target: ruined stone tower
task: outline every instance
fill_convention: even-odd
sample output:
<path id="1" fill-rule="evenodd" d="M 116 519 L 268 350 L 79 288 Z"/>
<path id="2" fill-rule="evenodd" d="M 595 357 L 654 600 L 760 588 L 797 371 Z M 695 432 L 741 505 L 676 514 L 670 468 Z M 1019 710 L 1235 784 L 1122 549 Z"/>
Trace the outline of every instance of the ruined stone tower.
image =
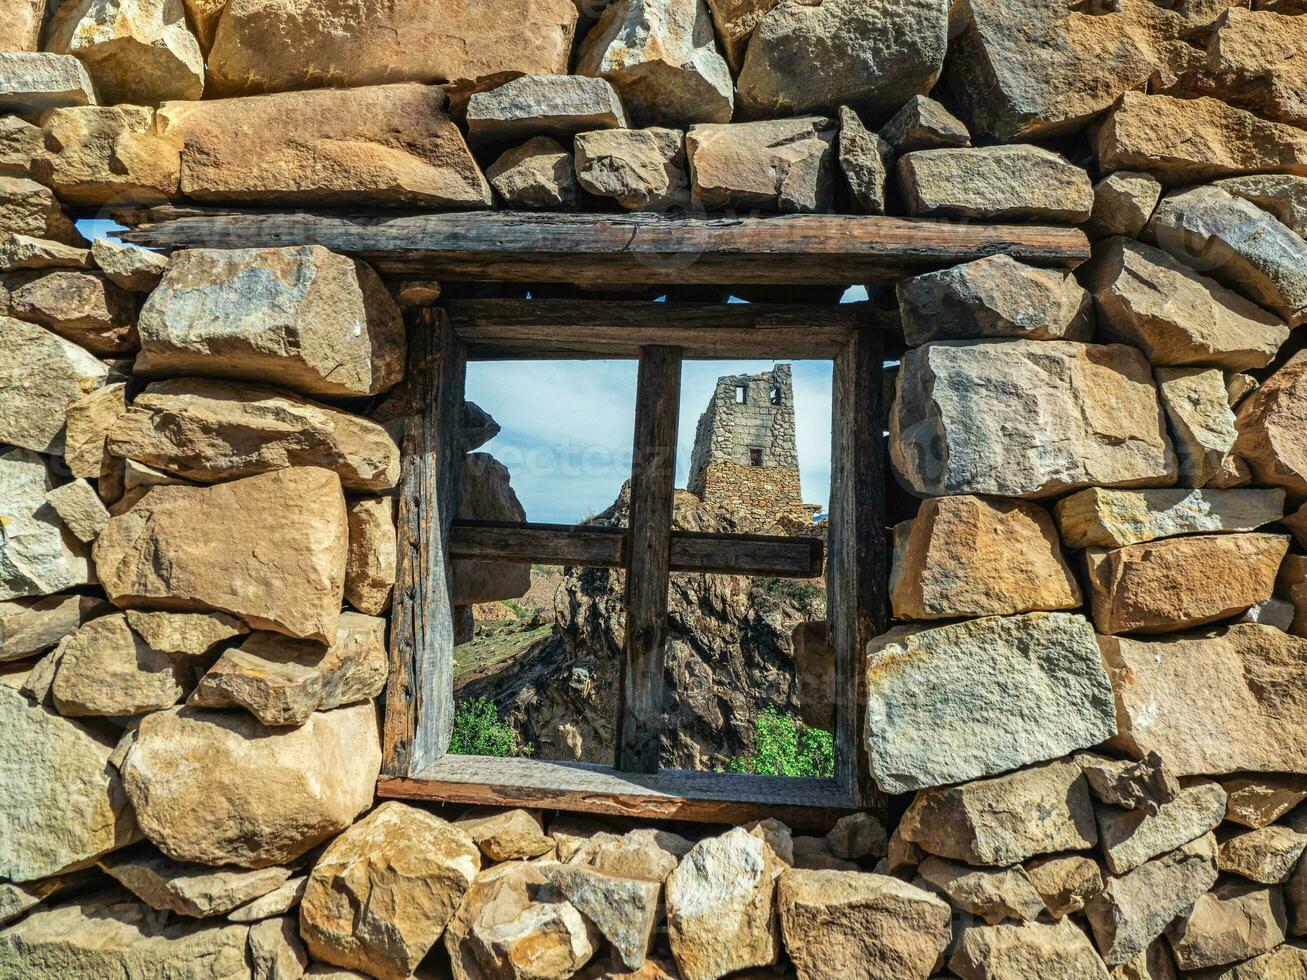
<path id="1" fill-rule="evenodd" d="M 722 506 L 738 517 L 742 527 L 765 528 L 808 525 L 815 508 L 803 504 L 796 448 L 794 400 L 790 364 L 781 364 L 762 374 L 719 377 L 712 399 L 698 421 L 688 488 L 706 502 Z"/>

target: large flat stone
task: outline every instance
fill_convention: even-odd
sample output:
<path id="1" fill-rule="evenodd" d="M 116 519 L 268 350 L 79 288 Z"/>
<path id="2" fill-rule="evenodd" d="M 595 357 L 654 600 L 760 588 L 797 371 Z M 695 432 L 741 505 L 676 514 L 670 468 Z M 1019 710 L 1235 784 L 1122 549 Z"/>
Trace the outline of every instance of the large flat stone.
<path id="1" fill-rule="evenodd" d="M 1296 326 L 1307 318 L 1307 242 L 1256 206 L 1213 185 L 1174 193 L 1163 199 L 1146 233 L 1163 249 L 1183 263 L 1219 281 Z M 1307 131 L 1301 131 L 1307 141 Z"/>
<path id="2" fill-rule="evenodd" d="M 481 867 L 479 850 L 466 834 L 448 822 L 415 807 L 387 801 L 332 842 L 312 870 L 300 909 L 301 932 L 313 958 L 345 968 L 362 970 L 383 980 L 403 980 L 413 973 L 454 915 Z M 360 906 L 358 895 L 368 895 L 368 900 Z"/>
<path id="3" fill-rule="evenodd" d="M 1064 543 L 1071 548 L 1113 548 L 1182 535 L 1248 532 L 1280 520 L 1284 514 L 1284 491 L 1265 489 L 1166 489 L 1133 491 L 1090 488 L 1059 500 L 1055 510 Z"/>
<path id="4" fill-rule="evenodd" d="M 1094 622 L 1101 634 L 1133 632 L 1165 633 L 1186 629 L 1228 618 L 1273 596 L 1277 572 L 1290 544 L 1287 535 L 1259 534 L 1224 534 L 1171 538 L 1109 550 L 1091 549 L 1086 553 Z M 1222 569 L 1222 575 L 1212 575 L 1214 568 Z"/>
<path id="5" fill-rule="evenodd" d="M 164 279 L 142 307 L 139 326 L 143 349 L 135 368 L 142 373 L 198 374 L 264 381 L 323 396 L 354 397 L 376 394 L 393 386 L 402 376 L 405 353 L 404 327 L 398 309 L 377 274 L 367 265 L 314 245 L 276 249 L 188 250 L 174 255 Z"/>
<path id="6" fill-rule="evenodd" d="M 1082 617 L 1057 613 L 1034 613 L 1022 616 L 988 618 L 938 627 L 898 627 L 868 644 L 867 738 L 872 775 L 884 792 L 900 793 L 994 775 L 1097 744 L 1116 734 L 1111 688 L 1101 663 L 1092 628 Z"/>
<path id="7" fill-rule="evenodd" d="M 1076 609 L 1083 603 L 1080 588 L 1062 554 L 1057 531 L 1047 510 L 1028 502 L 961 495 L 924 500 L 915 518 L 894 527 L 894 554 L 890 580 L 890 596 L 895 618 L 902 620 L 997 616 L 1030 612 Z"/>
<path id="8" fill-rule="evenodd" d="M 108 434 L 108 449 L 115 456 L 132 459 L 198 482 L 218 482 L 294 466 L 312 466 L 336 471 L 347 491 L 378 491 L 394 488 L 399 478 L 399 448 L 380 424 L 282 391 L 220 381 L 188 378 L 153 383 L 139 393 Z"/>
<path id="9" fill-rule="evenodd" d="M 1011 337 L 1032 340 L 1090 340 L 1094 330 L 1092 300 L 1072 275 L 1062 271 L 1029 266 L 1006 255 L 995 255 L 900 281 L 896 287 L 906 343 L 916 346 L 932 341 Z"/>
<path id="10" fill-rule="evenodd" d="M 179 861 L 259 869 L 291 861 L 349 826 L 372 802 L 381 760 L 375 708 L 369 703 L 313 715 L 307 724 L 297 729 L 273 731 L 243 713 L 173 709 L 146 716 L 122 767 L 122 780 L 145 835 L 168 856 Z"/>
<path id="11" fill-rule="evenodd" d="M 1142 349 L 1152 363 L 1159 366 L 1209 366 L 1238 371 L 1267 366 L 1289 335 L 1284 321 L 1157 248 L 1127 238 L 1113 237 L 1095 246 L 1093 264 L 1084 272 L 1092 281 L 1100 339 L 1131 344 Z"/>
<path id="12" fill-rule="evenodd" d="M 1086 913 L 1100 953 L 1109 967 L 1116 967 L 1130 962 L 1145 952 L 1150 944 L 1161 935 L 1176 916 L 1185 913 L 1217 880 L 1216 839 L 1209 833 L 1120 877 L 1109 877 L 1102 892 L 1087 905 Z"/>
<path id="13" fill-rule="evenodd" d="M 834 111 L 839 105 L 850 105 L 877 122 L 885 120 L 913 95 L 926 93 L 933 87 L 943 67 L 948 35 L 948 1 L 944 0 L 829 0 L 821 4 L 779 3 L 766 12 L 753 31 L 738 77 L 739 102 L 742 113 L 754 119 L 817 111 Z"/>
<path id="14" fill-rule="evenodd" d="M 1169 186 L 1198 183 L 1221 177 L 1264 172 L 1307 175 L 1307 131 L 1270 121 L 1212 98 L 1185 99 L 1128 92 L 1098 130 L 1095 143 L 1101 169 L 1148 172 Z"/>
<path id="15" fill-rule="evenodd" d="M 0 754 L 0 787 L 5 803 L 0 808 L 0 876 L 21 883 L 84 867 L 106 853 L 139 839 L 136 822 L 116 770 L 108 763 L 115 743 L 103 734 L 33 703 L 8 684 L 0 684 L 0 724 L 5 732 L 6 750 Z"/>
<path id="16" fill-rule="evenodd" d="M 1234 449 L 1248 464 L 1258 482 L 1284 488 L 1296 501 L 1307 495 L 1307 354 L 1298 352 L 1261 386 L 1240 403 L 1236 418 L 1238 434 Z"/>
<path id="17" fill-rule="evenodd" d="M 38 52 L 35 47 L 26 50 L 3 47 L 0 51 L 0 111 L 35 118 L 47 110 L 68 106 L 95 104 L 96 94 L 90 77 L 81 61 L 69 54 Z M 29 3 L 6 4 L 6 14 L 20 13 Z"/>
<path id="18" fill-rule="evenodd" d="M 169 103 L 159 110 L 158 131 L 181 147 L 181 191 L 193 200 L 209 202 L 263 202 L 328 206 L 404 206 L 430 208 L 482 208 L 491 205 L 490 191 L 458 128 L 446 114 L 446 95 L 439 87 L 411 84 L 349 89 L 328 89 L 213 101 Z"/>
<path id="19" fill-rule="evenodd" d="M 234 0 L 216 6 L 221 14 L 208 61 L 209 94 L 225 97 L 257 93 L 336 86 L 346 88 L 404 81 L 469 84 L 527 74 L 566 74 L 577 22 L 577 8 L 573 0 L 510 0 L 490 5 L 454 0 L 366 0 L 359 2 L 328 0 L 317 4 L 310 19 L 293 0 Z"/>
<path id="20" fill-rule="evenodd" d="M 97 540 L 94 553 L 98 574 L 111 600 L 120 607 L 191 611 L 215 610 L 235 615 L 254 627 L 306 639 L 324 640 L 335 635 L 343 593 L 348 541 L 344 500 L 336 474 L 320 469 L 294 467 L 211 487 L 157 486 L 148 491 L 129 509 L 113 518 Z"/>
<path id="21" fill-rule="evenodd" d="M 67 406 L 105 384 L 109 375 L 109 367 L 81 347 L 38 325 L 0 315 L 0 442 L 48 454 L 63 453 Z"/>
<path id="22" fill-rule="evenodd" d="M 1169 769 L 1176 776 L 1261 772 L 1307 773 L 1307 731 L 1303 726 L 1303 692 L 1307 690 L 1307 641 L 1267 626 L 1239 624 L 1217 633 L 1148 641 L 1106 636 L 1099 640 L 1116 695 L 1119 734 L 1114 743 L 1138 759 L 1155 750 Z"/>
<path id="23" fill-rule="evenodd" d="M 76 980 L 113 977 L 168 977 L 210 980 L 249 980 L 251 975 L 245 954 L 250 927 L 236 924 L 207 924 L 185 919 L 167 919 L 137 901 L 95 896 L 35 912 L 0 935 L 0 960 L 13 975 L 28 980 Z"/>
<path id="24" fill-rule="evenodd" d="M 693 126 L 686 137 L 692 195 L 699 206 L 705 209 L 761 209 L 769 211 L 807 213 L 828 210 L 833 196 L 837 133 L 832 119 L 825 117 L 806 117 L 793 119 L 723 125 L 707 124 Z"/>
<path id="25" fill-rule="evenodd" d="M 1055 153 L 1029 144 L 978 148 L 951 148 L 919 151 L 901 156 L 897 166 L 898 183 L 910 215 L 947 219 L 971 219 L 987 221 L 1031 221 L 1081 223 L 1090 217 L 1094 204 L 1094 190 L 1086 172 Z"/>
<path id="26" fill-rule="evenodd" d="M 49 171 L 48 182 L 62 200 L 85 207 L 161 203 L 177 196 L 181 174 L 181 160 L 177 143 L 159 134 L 155 110 L 144 106 L 119 105 L 74 107 L 55 110 L 42 118 L 47 146 L 57 146 L 57 152 L 43 154 L 42 166 Z"/>
<path id="27" fill-rule="evenodd" d="M 1007 866 L 1038 855 L 1092 848 L 1099 839 L 1090 796 L 1079 766 L 1074 761 L 1054 761 L 1002 776 L 960 785 L 919 791 L 902 818 L 899 831 L 905 840 L 916 844 L 929 853 L 975 865 Z"/>
<path id="28" fill-rule="evenodd" d="M 202 918 L 222 915 L 268 894 L 284 884 L 293 873 L 291 868 L 282 866 L 253 870 L 214 867 L 173 861 L 147 843 L 100 858 L 100 868 L 152 908 L 171 911 L 183 916 Z"/>
<path id="29" fill-rule="evenodd" d="M 888 876 L 832 871 L 790 870 L 780 876 L 777 886 L 777 903 L 786 947 L 800 980 L 820 980 L 825 977 L 866 975 L 922 980 L 931 974 L 949 941 L 950 910 L 946 903 L 919 888 Z"/>
<path id="30" fill-rule="evenodd" d="M 578 75 L 599 77 L 608 81 L 622 98 L 635 126 L 664 126 L 684 129 L 696 123 L 727 123 L 733 116 L 735 97 L 730 70 L 717 49 L 712 20 L 704 0 L 616 0 L 608 5 L 578 47 L 574 71 Z"/>
<path id="31" fill-rule="evenodd" d="M 342 612 L 333 642 L 329 645 L 262 632 L 251 635 L 239 648 L 226 650 L 200 681 L 188 702 L 192 706 L 208 708 L 243 707 L 269 727 L 304 725 L 315 712 L 370 699 L 381 693 L 387 677 L 386 621 L 354 612 Z"/>
<path id="32" fill-rule="evenodd" d="M 1060 341 L 1011 340 L 934 343 L 905 353 L 890 418 L 890 453 L 897 475 L 912 491 L 923 496 L 971 493 L 1027 497 L 1049 496 L 1089 485 L 1122 487 L 1167 485 L 1175 481 L 1177 468 L 1148 362 L 1138 350 L 1121 345 L 1102 346 Z"/>
<path id="33" fill-rule="evenodd" d="M 14 449 L 0 455 L 0 600 L 44 595 L 91 583 L 96 578 L 87 547 L 63 525 L 45 497 L 55 486 L 45 457 L 27 450 Z"/>

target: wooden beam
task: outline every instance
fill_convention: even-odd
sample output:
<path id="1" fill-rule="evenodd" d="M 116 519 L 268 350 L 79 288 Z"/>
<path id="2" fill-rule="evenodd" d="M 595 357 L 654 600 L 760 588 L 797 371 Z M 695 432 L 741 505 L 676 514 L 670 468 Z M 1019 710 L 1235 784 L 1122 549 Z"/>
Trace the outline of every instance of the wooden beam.
<path id="1" fill-rule="evenodd" d="M 882 802 L 870 776 L 865 737 L 865 651 L 868 640 L 888 629 L 888 560 L 885 535 L 885 468 L 880 425 L 884 387 L 882 333 L 872 329 L 860 330 L 836 362 L 834 374 L 828 590 L 828 624 L 835 663 L 835 760 L 837 781 L 851 790 L 862 805 L 872 809 Z"/>
<path id="2" fill-rule="evenodd" d="M 627 533 L 623 528 L 610 527 L 464 521 L 456 521 L 451 529 L 450 557 L 457 559 L 587 567 L 625 568 L 628 560 Z M 670 572 L 774 576 L 788 578 L 820 578 L 824 569 L 824 543 L 820 538 L 717 534 L 675 531 L 671 535 Z"/>
<path id="3" fill-rule="evenodd" d="M 138 226 L 120 236 L 127 242 L 154 248 L 241 248 L 316 244 L 370 261 L 383 275 L 453 281 L 561 282 L 611 288 L 657 284 L 804 284 L 811 285 L 886 282 L 995 254 L 1005 254 L 1032 264 L 1073 269 L 1091 256 L 1087 237 L 1076 227 L 957 223 L 877 216 L 817 215 L 692 217 L 655 214 L 586 214 L 499 212 L 408 214 L 391 211 L 271 213 L 235 208 L 164 208 L 145 211 L 125 209 L 116 213 L 120 221 Z"/>
<path id="4" fill-rule="evenodd" d="M 878 317 L 870 303 L 831 305 L 721 303 L 717 304 L 658 302 L 601 302 L 582 300 L 494 299 L 486 300 L 453 300 L 443 303 L 457 334 L 467 343 L 471 360 L 538 358 L 636 358 L 644 345 L 679 346 L 687 359 L 749 358 L 836 358 L 855 330 L 873 320 L 888 329 L 899 330 L 898 317 Z"/>
<path id="5" fill-rule="evenodd" d="M 450 528 L 458 498 L 462 414 L 466 359 L 460 343 L 439 311 L 417 311 L 410 319 L 407 381 L 412 390 L 415 410 L 406 423 L 398 515 L 398 572 L 391 617 L 390 665 L 383 732 L 383 773 L 403 778 L 430 765 L 447 752 L 453 724 L 453 599 L 447 552 Z"/>
<path id="6" fill-rule="evenodd" d="M 824 833 L 840 818 L 856 808 L 845 790 L 834 781 L 671 770 L 650 774 L 627 773 L 593 764 L 463 756 L 448 756 L 410 779 L 382 779 L 377 792 L 382 797 L 501 807 L 541 808 L 643 819 L 739 824 L 774 816 L 793 828 Z"/>
<path id="7" fill-rule="evenodd" d="M 657 773 L 659 765 L 660 736 L 663 728 L 664 672 L 668 617 L 671 538 L 675 493 L 675 476 L 682 360 L 679 348 L 652 345 L 641 350 L 637 383 L 625 602 L 626 617 L 618 702 L 616 767 L 625 772 Z"/>

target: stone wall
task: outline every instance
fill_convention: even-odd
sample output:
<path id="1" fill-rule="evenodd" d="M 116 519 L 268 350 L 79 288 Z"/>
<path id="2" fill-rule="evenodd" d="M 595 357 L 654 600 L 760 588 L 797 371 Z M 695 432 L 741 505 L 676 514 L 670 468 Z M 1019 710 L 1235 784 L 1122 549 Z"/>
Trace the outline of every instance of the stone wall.
<path id="1" fill-rule="evenodd" d="M 372 2 L 0 0 L 0 170 L 0 907 L 0 978 L 662 977 L 1291 978 L 1307 971 L 1307 360 L 1298 328 L 1307 318 L 1307 10 L 1301 0 L 823 0 L 617 0 L 600 10 L 566 0 Z M 153 254 L 83 240 L 70 220 L 119 205 L 166 202 L 233 206 L 883 213 L 943 221 L 1078 225 L 1094 241 L 1093 260 L 1068 273 L 994 256 L 897 283 L 902 362 L 888 426 L 892 468 L 913 519 L 894 529 L 893 628 L 866 649 L 867 766 L 892 806 L 805 836 L 773 821 L 737 828 L 599 822 L 558 814 L 378 803 L 377 698 L 384 687 L 405 350 L 398 302 L 433 302 L 439 285 L 382 281 L 368 265 L 316 247 Z M 472 460 L 502 514 L 517 513 L 500 467 Z M 467 452 L 487 428 L 469 407 Z"/>

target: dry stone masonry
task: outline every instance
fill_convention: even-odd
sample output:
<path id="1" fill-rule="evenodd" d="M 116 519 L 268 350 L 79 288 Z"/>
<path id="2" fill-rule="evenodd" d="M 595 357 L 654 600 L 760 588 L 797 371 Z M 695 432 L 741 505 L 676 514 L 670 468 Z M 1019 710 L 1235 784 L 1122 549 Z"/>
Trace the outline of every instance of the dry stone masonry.
<path id="1" fill-rule="evenodd" d="M 231 0 L 0 0 L 0 980 L 407 980 L 925 980 L 1299 980 L 1307 976 L 1307 296 L 1307 4 L 1300 0 Z M 379 719 L 402 541 L 396 530 L 403 432 L 414 413 L 403 312 L 469 287 L 383 276 L 384 264 L 310 245 L 147 251 L 79 231 L 79 221 L 154 207 L 511 211 L 713 217 L 831 213 L 947 224 L 1057 225 L 1084 231 L 1093 255 L 1077 268 L 1048 268 L 997 253 L 870 287 L 896 373 L 884 421 L 890 511 L 889 628 L 861 649 L 862 768 L 885 804 L 820 826 L 660 824 L 534 810 L 379 802 Z M 687 500 L 729 512 L 737 529 L 811 533 L 799 477 L 790 364 L 721 380 L 696 432 Z M 523 521 L 508 469 L 483 448 L 499 426 L 470 402 L 463 415 L 460 518 Z M 461 560 L 453 568 L 457 613 L 528 592 L 530 567 Z M 833 682 L 821 623 L 796 633 L 804 716 L 829 724 Z M 560 616 L 617 635 L 610 608 L 560 590 Z M 810 289 L 741 289 L 747 298 L 810 301 Z"/>

